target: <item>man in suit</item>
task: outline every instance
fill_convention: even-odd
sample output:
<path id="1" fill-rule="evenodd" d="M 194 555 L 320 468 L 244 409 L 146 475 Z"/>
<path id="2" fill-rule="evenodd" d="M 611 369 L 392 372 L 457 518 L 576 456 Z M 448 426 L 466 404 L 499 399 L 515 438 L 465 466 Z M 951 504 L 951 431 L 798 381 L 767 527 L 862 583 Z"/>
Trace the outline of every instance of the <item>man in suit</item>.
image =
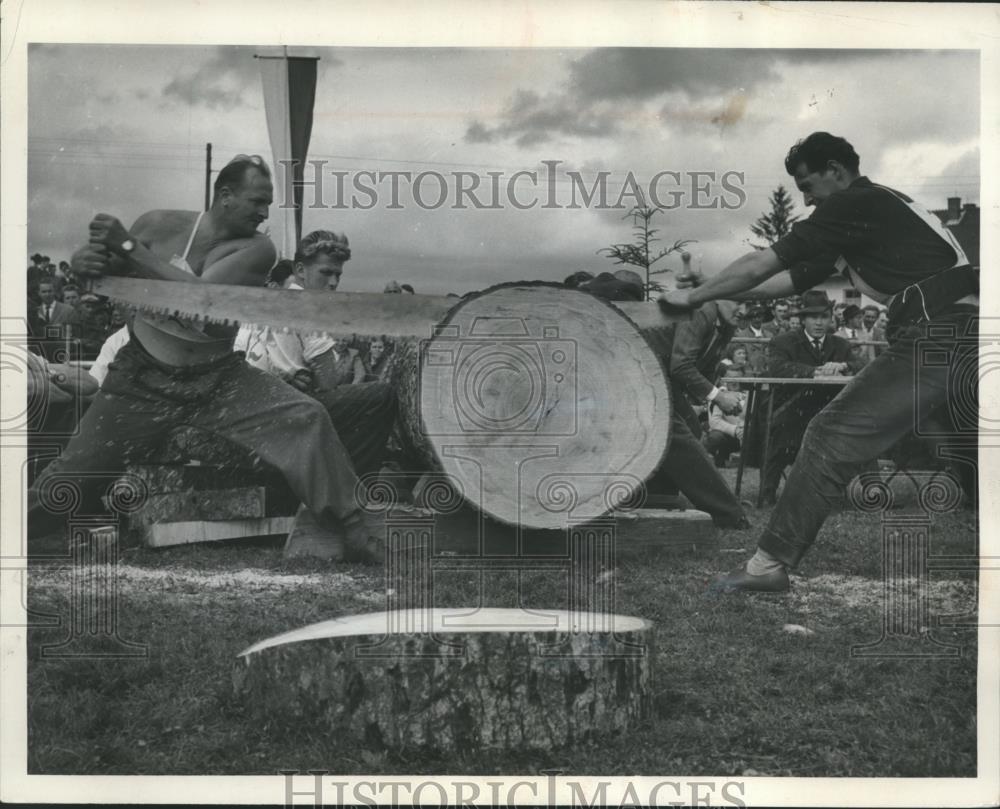
<path id="1" fill-rule="evenodd" d="M 857 345 L 857 341 L 867 339 L 864 333 L 861 308 L 853 304 L 847 306 L 843 311 L 843 325 L 835 332 L 837 336 L 849 341 L 851 345 L 852 357 L 862 365 L 874 358 L 874 354 L 871 350 L 872 346 Z"/>
<path id="2" fill-rule="evenodd" d="M 55 285 L 51 280 L 46 279 L 39 282 L 38 293 L 41 304 L 37 312 L 45 325 L 71 325 L 75 319 L 75 307 L 56 300 Z"/>
<path id="3" fill-rule="evenodd" d="M 43 355 L 51 362 L 64 362 L 70 358 L 67 353 L 67 341 L 73 337 L 77 322 L 77 313 L 75 307 L 56 300 L 56 286 L 53 280 L 44 277 L 38 284 L 38 297 L 41 302 L 36 311 L 36 316 L 33 321 L 42 339 L 40 345 Z"/>
<path id="4" fill-rule="evenodd" d="M 778 333 L 770 323 L 773 319 L 773 315 L 768 307 L 762 304 L 753 304 L 746 312 L 746 327 L 738 330 L 735 334 L 736 337 L 749 338 L 772 338 Z M 755 375 L 763 375 L 767 365 L 767 348 L 765 343 L 747 343 L 748 362 L 751 369 Z"/>
<path id="5" fill-rule="evenodd" d="M 802 330 L 779 335 L 770 342 L 769 376 L 787 378 L 811 378 L 824 376 L 853 375 L 863 364 L 852 355 L 852 347 L 845 338 L 827 333 L 832 317 L 832 304 L 824 291 L 806 291 L 803 296 L 803 306 L 796 312 L 803 325 Z M 833 399 L 840 389 L 835 386 L 777 386 L 772 394 L 775 398 L 770 435 L 770 446 L 761 471 L 761 487 L 763 503 L 774 506 L 781 476 L 785 468 L 794 461 L 807 427 L 814 416 Z"/>

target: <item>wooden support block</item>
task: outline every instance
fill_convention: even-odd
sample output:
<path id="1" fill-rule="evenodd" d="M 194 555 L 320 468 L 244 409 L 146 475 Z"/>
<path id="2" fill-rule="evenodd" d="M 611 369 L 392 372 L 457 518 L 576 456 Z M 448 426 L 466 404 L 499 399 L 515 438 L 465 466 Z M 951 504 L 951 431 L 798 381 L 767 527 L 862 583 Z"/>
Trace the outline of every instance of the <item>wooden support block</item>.
<path id="1" fill-rule="evenodd" d="M 570 552 L 567 530 L 522 530 L 519 537 L 517 528 L 490 519 L 468 507 L 450 513 L 434 515 L 434 538 L 433 553 L 437 555 L 480 554 L 495 556 L 540 556 L 565 555 Z M 708 513 L 694 510 L 639 509 L 631 512 L 616 512 L 613 517 L 616 556 L 623 558 L 651 553 L 675 555 L 679 553 L 711 553 L 717 545 L 717 531 Z M 604 521 L 595 521 L 595 525 L 604 525 Z M 582 525 L 573 528 L 584 530 Z"/>
<path id="2" fill-rule="evenodd" d="M 262 486 L 178 492 L 151 493 L 143 507 L 129 517 L 133 526 L 155 523 L 207 520 L 226 520 L 265 517 L 266 489 Z"/>
<path id="3" fill-rule="evenodd" d="M 291 529 L 294 522 L 294 517 L 271 517 L 255 519 L 214 521 L 191 521 L 153 524 L 141 527 L 138 531 L 142 541 L 147 547 L 165 547 L 238 538 L 278 535 L 286 535 Z"/>
<path id="4" fill-rule="evenodd" d="M 718 540 L 717 530 L 709 514 L 696 510 L 639 509 L 616 514 L 616 532 L 619 556 L 627 556 L 635 554 L 657 553 L 674 554 L 685 552 L 704 554 L 712 552 L 717 548 Z"/>

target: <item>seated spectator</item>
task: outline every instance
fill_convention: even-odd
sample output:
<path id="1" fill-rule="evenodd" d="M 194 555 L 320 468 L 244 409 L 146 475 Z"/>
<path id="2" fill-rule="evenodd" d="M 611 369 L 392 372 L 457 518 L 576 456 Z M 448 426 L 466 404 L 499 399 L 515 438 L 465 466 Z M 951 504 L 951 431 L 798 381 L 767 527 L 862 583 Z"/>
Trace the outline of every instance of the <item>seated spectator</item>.
<path id="1" fill-rule="evenodd" d="M 733 343 L 727 348 L 726 357 L 722 362 L 725 364 L 724 375 L 735 376 L 752 376 L 756 375 L 750 366 L 748 348 L 745 344 Z M 735 371 L 730 375 L 729 371 Z"/>
<path id="2" fill-rule="evenodd" d="M 874 353 L 868 354 L 873 347 L 869 346 L 857 345 L 855 341 L 863 339 L 862 314 L 861 308 L 855 305 L 849 305 L 843 311 L 844 326 L 836 332 L 837 335 L 847 340 L 851 343 L 852 356 L 856 358 L 862 365 L 874 358 Z"/>
<path id="3" fill-rule="evenodd" d="M 385 286 L 382 293 L 389 294 L 402 294 L 402 288 L 398 282 L 394 280 L 390 280 Z"/>
<path id="4" fill-rule="evenodd" d="M 357 384 L 365 381 L 366 369 L 357 344 L 357 337 L 333 339 L 333 351 L 336 358 L 328 377 L 329 383 L 334 386 Z"/>
<path id="5" fill-rule="evenodd" d="M 394 391 L 389 385 L 375 382 L 362 384 L 365 372 L 358 350 L 350 340 L 336 340 L 327 336 L 313 336 L 267 328 L 242 327 L 237 337 L 235 348 L 246 352 L 247 361 L 280 377 L 290 384 L 321 402 L 327 409 L 337 433 L 349 453 L 359 476 L 378 469 L 384 456 L 388 435 L 394 422 L 396 401 Z M 294 279 L 287 288 L 311 294 L 330 294 L 336 291 L 351 253 L 347 236 L 330 231 L 317 230 L 303 237 L 298 244 L 293 263 Z"/>
<path id="6" fill-rule="evenodd" d="M 863 307 L 861 327 L 859 334 L 860 339 L 870 342 L 885 341 L 884 331 L 879 328 L 877 324 L 879 316 L 879 308 L 873 304 Z M 863 347 L 867 362 L 870 361 L 881 353 L 881 347 L 870 345 Z"/>
<path id="7" fill-rule="evenodd" d="M 293 262 L 288 259 L 282 259 L 276 263 L 274 267 L 269 271 L 266 284 L 270 288 L 285 288 L 294 281 L 293 272 Z"/>
<path id="8" fill-rule="evenodd" d="M 78 287 L 72 284 L 68 284 L 63 287 L 62 303 L 71 306 L 76 310 L 80 301 L 80 291 Z"/>
<path id="9" fill-rule="evenodd" d="M 361 352 L 365 368 L 364 382 L 391 382 L 392 370 L 394 355 L 394 345 L 383 336 L 374 338 L 368 343 L 367 350 Z"/>
<path id="10" fill-rule="evenodd" d="M 803 323 L 803 330 L 780 335 L 771 341 L 768 375 L 773 377 L 804 378 L 837 375 L 850 375 L 860 369 L 861 363 L 851 356 L 851 346 L 845 339 L 828 333 L 832 318 L 830 301 L 824 291 L 811 290 L 803 293 L 803 306 L 797 312 Z M 832 385 L 814 386 L 788 386 L 776 385 L 771 394 L 774 398 L 770 436 L 770 446 L 761 471 L 762 501 L 768 505 L 775 505 L 778 487 L 784 468 L 794 461 L 809 421 L 839 393 L 840 388 Z"/>
<path id="11" fill-rule="evenodd" d="M 739 397 L 740 405 L 737 411 L 727 414 L 713 401 L 708 407 L 708 427 L 705 440 L 706 449 L 712 455 L 716 468 L 724 468 L 731 453 L 739 451 L 742 443 L 744 430 L 744 416 L 746 405 L 747 394 L 739 391 L 739 383 L 726 382 L 724 377 L 723 382 L 727 390 L 734 392 Z M 726 370 L 726 377 L 734 377 L 742 375 L 731 367 Z"/>
<path id="12" fill-rule="evenodd" d="M 98 295 L 88 292 L 81 295 L 78 307 L 76 330 L 76 337 L 79 341 L 80 355 L 81 360 L 95 360 L 111 331 L 111 316 L 109 307 Z"/>
<path id="13" fill-rule="evenodd" d="M 774 316 L 773 327 L 776 334 L 784 333 L 790 330 L 789 317 L 789 303 L 784 299 L 780 299 L 774 302 L 773 308 Z"/>
<path id="14" fill-rule="evenodd" d="M 50 361 L 59 362 L 71 359 L 67 354 L 68 342 L 74 335 L 74 327 L 77 317 L 76 310 L 71 306 L 56 300 L 56 288 L 52 279 L 44 278 L 39 282 L 38 293 L 41 303 L 36 311 L 35 327 L 39 329 L 41 338 L 39 346 L 44 356 Z"/>
<path id="15" fill-rule="evenodd" d="M 773 319 L 773 315 L 769 309 L 762 304 L 752 304 L 746 312 L 746 328 L 742 328 L 736 331 L 735 336 L 746 338 L 772 338 L 776 333 L 773 327 L 769 325 Z M 760 343 L 746 343 L 749 365 L 755 375 L 759 376 L 763 375 L 767 364 L 767 351 L 766 344 Z"/>
<path id="16" fill-rule="evenodd" d="M 861 329 L 862 325 L 862 312 L 861 308 L 855 305 L 849 305 L 842 310 L 842 315 L 843 325 L 837 330 L 836 335 L 848 340 L 853 340 L 858 339 L 858 333 Z"/>

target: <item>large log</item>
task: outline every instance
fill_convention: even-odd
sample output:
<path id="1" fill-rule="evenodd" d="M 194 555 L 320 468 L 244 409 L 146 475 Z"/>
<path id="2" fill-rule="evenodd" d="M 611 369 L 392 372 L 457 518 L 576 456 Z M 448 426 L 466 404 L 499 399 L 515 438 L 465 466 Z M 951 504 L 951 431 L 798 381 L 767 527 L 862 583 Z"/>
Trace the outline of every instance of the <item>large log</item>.
<path id="1" fill-rule="evenodd" d="M 396 383 L 400 401 L 400 422 L 411 449 L 429 470 L 443 472 L 463 499 L 499 521 L 528 528 L 554 529 L 601 516 L 630 499 L 661 461 L 668 445 L 671 404 L 667 378 L 658 358 L 634 322 L 613 305 L 586 292 L 547 284 L 519 283 L 498 286 L 458 301 L 429 339 L 400 344 Z"/>
<path id="2" fill-rule="evenodd" d="M 649 714 L 652 682 L 652 624 L 642 619 L 619 615 L 487 608 L 411 610 L 344 617 L 312 625 L 259 642 L 239 654 L 232 676 L 236 693 L 258 721 L 321 729 L 332 743 L 399 750 L 422 749 L 444 752 L 491 749 L 550 749 L 627 730 Z"/>

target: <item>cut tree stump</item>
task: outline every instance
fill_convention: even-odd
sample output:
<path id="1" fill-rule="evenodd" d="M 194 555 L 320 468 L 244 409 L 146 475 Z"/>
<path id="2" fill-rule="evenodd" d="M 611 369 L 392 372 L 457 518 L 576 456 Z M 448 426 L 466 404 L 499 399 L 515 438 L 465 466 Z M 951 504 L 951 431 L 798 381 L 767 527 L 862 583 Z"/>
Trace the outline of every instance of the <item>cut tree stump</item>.
<path id="1" fill-rule="evenodd" d="M 474 750 L 551 749 L 624 732 L 650 714 L 654 654 L 652 625 L 644 619 L 616 615 L 489 608 L 410 610 L 344 617 L 308 626 L 260 642 L 239 653 L 233 672 L 234 690 L 258 721 L 319 730 L 331 741 L 331 755 L 338 744 L 397 750 L 428 750 L 444 753 Z"/>
<path id="2" fill-rule="evenodd" d="M 660 463 L 668 447 L 671 406 L 668 382 L 658 357 L 634 323 L 612 304 L 581 291 L 554 285 L 525 283 L 505 284 L 462 299 L 448 314 L 431 339 L 400 344 L 397 351 L 397 385 L 403 434 L 426 468 L 444 474 L 465 501 L 499 521 L 528 528 L 554 529 L 601 516 L 629 500 Z"/>

